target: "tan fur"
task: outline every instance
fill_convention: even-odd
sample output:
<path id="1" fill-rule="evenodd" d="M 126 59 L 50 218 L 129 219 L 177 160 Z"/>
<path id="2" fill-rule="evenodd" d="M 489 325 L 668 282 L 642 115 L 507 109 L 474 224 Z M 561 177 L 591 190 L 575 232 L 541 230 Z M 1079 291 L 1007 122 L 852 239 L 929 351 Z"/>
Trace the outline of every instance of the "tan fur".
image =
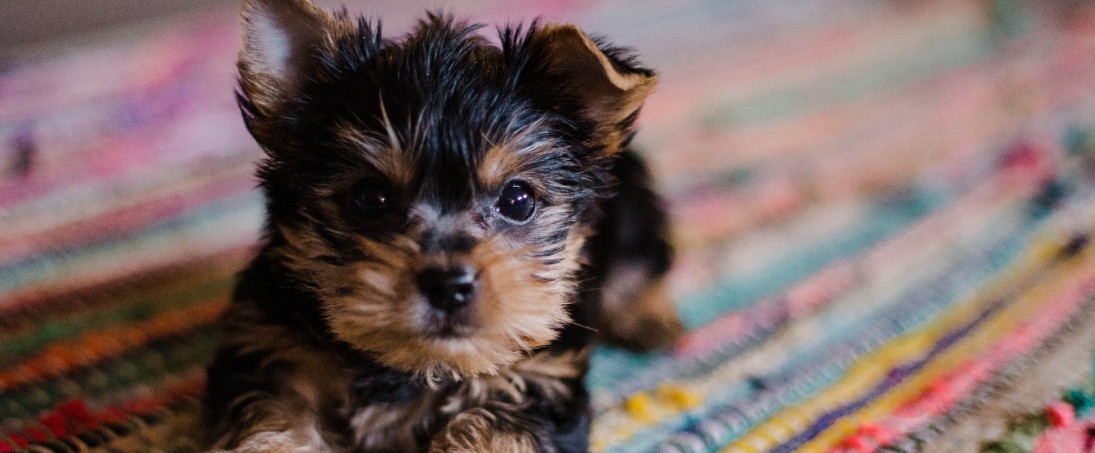
<path id="1" fill-rule="evenodd" d="M 565 307 L 569 301 L 567 284 L 534 278 L 538 269 L 542 274 L 548 271 L 520 255 L 498 250 L 490 241 L 479 244 L 472 252 L 472 260 L 480 271 L 480 295 L 473 307 L 477 328 L 470 338 L 439 340 L 422 337 L 414 318 L 417 311 L 425 309 L 423 298 L 417 292 L 411 279 L 418 264 L 400 259 L 395 266 L 379 266 L 361 265 L 358 281 L 367 282 L 370 292 L 328 299 L 326 308 L 334 333 L 357 347 L 375 354 L 382 363 L 403 370 L 430 373 L 454 371 L 462 375 L 495 374 L 503 367 L 520 359 L 524 352 L 554 339 L 558 327 L 567 321 Z"/>
<path id="2" fill-rule="evenodd" d="M 617 123 L 633 113 L 639 108 L 644 100 L 652 91 L 656 83 L 656 78 L 638 74 L 622 74 L 613 65 L 608 58 L 586 34 L 574 24 L 565 24 L 552 27 L 548 27 L 557 33 L 570 35 L 584 46 L 587 52 L 595 58 L 606 78 L 615 88 L 624 93 L 617 101 L 615 112 L 605 118 L 606 122 Z"/>
<path id="3" fill-rule="evenodd" d="M 302 344 L 298 333 L 271 324 L 253 324 L 248 327 L 250 335 L 241 334 L 228 323 L 229 343 L 250 351 L 264 350 L 271 355 L 270 361 L 290 364 L 296 371 L 289 376 L 284 392 L 273 399 L 254 401 L 247 406 L 245 429 L 231 436 L 218 439 L 215 449 L 239 443 L 231 452 L 311 452 L 340 451 L 337 445 L 325 439 L 314 414 L 330 407 L 346 407 L 349 378 L 337 357 Z M 551 401 L 564 401 L 572 397 L 569 390 L 560 380 L 580 378 L 589 350 L 559 354 L 541 352 L 520 361 L 494 375 L 464 378 L 451 385 L 425 390 L 419 398 L 404 404 L 375 404 L 359 408 L 348 414 L 353 444 L 367 451 L 371 449 L 394 449 L 398 451 L 411 451 L 417 448 L 413 429 L 420 420 L 458 418 L 466 421 L 479 419 L 461 414 L 483 412 L 481 408 L 491 402 L 505 401 L 518 407 L 527 403 L 524 395 L 530 385 L 537 385 L 541 397 Z M 496 446 L 506 446 L 513 436 L 500 436 L 480 439 Z M 453 434 L 451 445 L 461 445 L 473 431 L 462 431 L 461 435 Z M 241 402 L 252 395 L 242 395 Z M 490 449 L 481 451 L 511 451 Z"/>
<path id="4" fill-rule="evenodd" d="M 243 354 L 261 352 L 265 357 L 264 368 L 275 363 L 290 369 L 281 391 L 275 395 L 244 394 L 236 398 L 239 404 L 245 404 L 243 411 L 246 424 L 236 427 L 245 429 L 218 439 L 213 447 L 220 448 L 239 443 L 232 451 L 241 453 L 270 451 L 283 452 L 323 452 L 332 451 L 322 432 L 316 413 L 344 405 L 348 389 L 349 375 L 341 368 L 339 359 L 327 351 L 319 351 L 305 343 L 298 333 L 284 327 L 260 322 L 257 312 L 235 305 L 225 320 L 225 345 L 236 349 Z"/>
<path id="5" fill-rule="evenodd" d="M 540 379 L 546 378 L 555 380 L 562 379 L 575 379 L 581 377 L 584 373 L 583 368 L 577 365 L 584 363 L 591 352 L 587 349 L 582 351 L 570 351 L 559 354 L 544 352 L 539 353 L 514 365 L 511 369 L 513 373 L 520 377 Z"/>
<path id="6" fill-rule="evenodd" d="M 309 231 L 284 229 L 280 231 L 290 245 L 285 251 L 287 265 L 299 275 L 308 276 L 322 299 L 332 330 L 339 338 L 364 351 L 374 353 L 382 363 L 403 370 L 431 374 L 455 372 L 461 375 L 496 374 L 504 367 L 522 358 L 527 351 L 550 342 L 557 336 L 556 330 L 568 320 L 565 308 L 573 291 L 572 275 L 578 268 L 577 257 L 584 237 L 574 234 L 557 257 L 562 263 L 548 266 L 529 256 L 530 250 L 516 249 L 500 237 L 485 238 L 472 250 L 470 258 L 480 273 L 480 295 L 473 307 L 476 329 L 470 337 L 458 339 L 434 339 L 423 336 L 415 316 L 426 308 L 424 298 L 418 293 L 413 278 L 428 260 L 408 237 L 386 244 L 359 237 L 357 242 L 371 259 L 339 267 L 316 259 L 317 255 L 339 255 Z M 546 216 L 565 214 L 545 212 Z"/>
<path id="7" fill-rule="evenodd" d="M 485 409 L 475 409 L 461 414 L 454 418 L 432 442 L 429 449 L 430 453 L 468 453 L 495 452 L 532 453 L 537 451 L 536 441 L 528 433 L 497 432 L 492 426 L 495 416 Z"/>
<path id="8" fill-rule="evenodd" d="M 288 267 L 319 294 L 334 335 L 363 351 L 371 352 L 385 365 L 429 375 L 452 373 L 467 376 L 497 373 L 532 349 L 554 340 L 557 329 L 567 321 L 565 307 L 571 300 L 580 249 L 587 231 L 571 231 L 564 247 L 535 240 L 539 250 L 516 246 L 503 237 L 481 237 L 469 259 L 480 274 L 480 293 L 473 307 L 474 334 L 460 339 L 434 339 L 422 333 L 424 301 L 412 279 L 423 267 L 452 257 L 423 255 L 415 243 L 422 231 L 408 231 L 385 244 L 352 235 L 367 260 L 346 264 L 334 264 L 322 258 L 343 256 L 340 250 L 331 250 L 313 228 L 324 228 L 327 234 L 345 238 L 350 235 L 317 219 L 309 228 L 279 230 L 289 244 L 283 251 Z M 350 23 L 302 0 L 272 4 L 244 1 L 245 42 L 239 61 L 242 85 L 260 110 L 274 111 L 283 94 L 293 89 L 292 75 L 277 71 L 273 56 L 288 54 L 286 65 L 296 65 L 302 57 L 291 53 L 331 49 L 336 41 L 354 30 Z M 590 113 L 601 123 L 603 148 L 613 153 L 625 136 L 616 124 L 633 113 L 654 85 L 654 78 L 639 73 L 622 74 L 584 33 L 573 25 L 549 24 L 543 31 L 556 66 L 572 72 L 577 81 L 588 82 Z M 335 125 L 335 132 L 345 145 L 365 155 L 398 189 L 411 183 L 413 165 L 407 161 L 413 143 L 401 143 L 382 99 L 378 108 L 387 136 L 367 137 L 350 125 Z M 522 174 L 535 156 L 552 150 L 555 144 L 533 137 L 539 125 L 532 124 L 489 150 L 476 174 L 489 191 Z M 536 218 L 537 229 L 549 233 L 572 215 L 564 206 L 545 203 Z M 314 201 L 326 219 L 340 219 L 339 208 L 330 195 L 346 189 L 333 180 L 329 187 L 318 188 L 320 199 Z M 280 49 L 268 50 L 274 21 L 293 42 Z M 538 186 L 542 178 L 528 177 L 536 193 L 549 195 L 552 189 Z M 561 264 L 542 264 L 557 259 Z M 463 223 L 475 226 L 474 218 Z"/>
<path id="9" fill-rule="evenodd" d="M 406 404 L 377 404 L 362 408 L 350 414 L 350 426 L 355 444 L 365 451 L 379 450 L 398 451 L 412 451 L 418 449 L 413 429 L 419 421 L 427 418 L 447 415 L 438 410 L 440 395 L 433 393 L 428 393 L 421 398 Z"/>
<path id="10" fill-rule="evenodd" d="M 323 437 L 313 409 L 307 401 L 290 394 L 274 397 L 249 393 L 238 396 L 234 405 L 242 405 L 235 409 L 241 412 L 243 422 L 217 440 L 212 447 L 241 453 L 275 451 L 294 452 L 327 452 L 331 451 Z"/>
<path id="11" fill-rule="evenodd" d="M 301 436 L 289 431 L 263 431 L 251 435 L 237 447 L 230 450 L 212 450 L 211 453 L 316 453 L 333 451 L 324 444 L 314 444 L 305 436 Z"/>
<path id="12" fill-rule="evenodd" d="M 640 350 L 646 350 L 665 346 L 677 340 L 685 331 L 675 311 L 675 307 L 668 295 L 664 277 L 651 282 L 647 271 L 643 268 L 623 266 L 611 272 L 606 280 L 602 293 L 602 308 L 600 329 L 605 336 L 613 340 Z"/>
<path id="13" fill-rule="evenodd" d="M 571 388 L 587 369 L 589 349 L 558 354 L 536 349 L 551 343 L 569 321 L 567 306 L 575 295 L 582 248 L 590 231 L 564 199 L 557 181 L 535 172 L 544 159 L 574 159 L 573 165 L 599 165 L 596 159 L 615 153 L 630 133 L 630 122 L 656 81 L 642 71 L 624 73 L 575 25 L 548 24 L 536 39 L 546 39 L 547 59 L 570 80 L 596 129 L 586 146 L 603 152 L 605 156 L 567 156 L 536 121 L 490 145 L 472 176 L 474 208 L 456 214 L 415 199 L 416 172 L 414 157 L 426 139 L 413 118 L 390 118 L 388 108 L 401 100 L 380 98 L 378 105 L 361 108 L 376 115 L 384 130 L 363 132 L 352 118 L 329 126 L 337 146 L 363 157 L 362 169 L 342 168 L 307 192 L 305 209 L 287 223 L 275 222 L 269 253 L 317 297 L 331 335 L 387 367 L 414 374 L 409 397 L 371 398 L 357 393 L 354 373 L 365 371 L 343 352 L 321 350 L 301 332 L 266 323 L 251 305 L 237 304 L 227 319 L 226 347 L 241 354 L 260 353 L 266 360 L 256 372 L 277 371 L 267 389 L 235 397 L 241 419 L 215 446 L 239 452 L 336 451 L 349 444 L 353 450 L 418 451 L 421 432 L 439 432 L 429 443 L 430 452 L 537 452 L 540 431 L 517 432 L 528 428 L 522 411 L 544 404 L 568 405 L 575 397 Z M 243 0 L 244 44 L 239 57 L 240 85 L 256 116 L 275 116 L 308 77 L 325 77 L 314 54 L 334 51 L 337 42 L 354 35 L 356 26 L 342 16 L 328 13 L 306 0 Z M 619 300 L 606 300 L 606 315 L 625 318 L 613 321 L 611 332 L 630 338 L 649 336 L 648 321 L 669 330 L 671 314 L 661 284 L 646 288 L 624 273 L 608 281 Z M 363 178 L 382 177 L 400 199 L 401 224 L 382 235 L 358 234 L 368 227 L 344 211 L 351 188 Z M 430 306 L 416 280 L 423 270 L 452 269 L 471 265 L 477 278 L 474 302 L 448 313 Z M 506 223 L 495 230 L 491 222 L 507 222 L 491 211 L 502 187 L 515 178 L 529 183 L 539 202 L 530 224 Z M 462 323 L 454 336 L 436 336 L 439 320 Z M 435 238 L 467 240 L 468 245 L 437 251 Z M 336 431 L 349 422 L 350 433 L 325 433 L 322 421 L 337 418 Z M 307 149 L 306 143 L 275 143 L 286 148 Z"/>
<path id="14" fill-rule="evenodd" d="M 350 415 L 355 442 L 365 450 L 385 447 L 403 451 L 413 450 L 415 441 L 412 429 L 417 421 L 430 417 L 452 418 L 470 411 L 474 413 L 481 411 L 482 406 L 492 401 L 506 401 L 518 406 L 526 403 L 525 393 L 529 385 L 536 385 L 544 398 L 550 401 L 564 401 L 572 397 L 568 388 L 558 380 L 579 378 L 583 372 L 581 364 L 588 358 L 588 351 L 554 354 L 542 352 L 520 361 L 496 375 L 490 375 L 460 379 L 455 388 L 435 389 L 427 392 L 420 398 L 407 404 L 377 404 L 362 409 Z M 490 451 L 509 451 L 505 450 L 485 450 Z"/>
<path id="15" fill-rule="evenodd" d="M 543 126 L 538 122 L 534 122 L 520 130 L 510 133 L 508 137 L 490 147 L 485 154 L 480 164 L 476 175 L 480 183 L 490 191 L 500 189 L 502 185 L 514 178 L 519 178 L 524 173 L 535 170 L 533 163 L 555 151 L 558 144 L 535 135 L 536 131 Z M 548 188 L 536 185 L 538 182 L 537 178 L 522 178 L 531 184 L 538 193 L 550 193 Z"/>
<path id="16" fill-rule="evenodd" d="M 334 451 L 324 439 L 314 417 L 306 406 L 288 406 L 286 398 L 277 401 L 269 400 L 250 404 L 246 410 L 247 430 L 236 436 L 219 438 L 214 447 L 216 452 L 249 453 L 324 453 Z M 238 445 L 225 451 L 225 446 L 238 441 Z"/>
<path id="17" fill-rule="evenodd" d="M 339 141 L 342 146 L 355 153 L 366 158 L 376 171 L 382 173 L 388 183 L 399 189 L 408 187 L 411 183 L 413 177 L 414 165 L 409 158 L 409 154 L 403 151 L 403 146 L 394 135 L 394 132 L 389 132 L 385 142 L 364 134 L 360 129 L 349 124 L 337 124 L 334 129 L 334 135 Z M 384 117 L 385 124 L 389 121 L 385 112 Z"/>
<path id="18" fill-rule="evenodd" d="M 541 352 L 520 361 L 496 375 L 481 376 L 462 380 L 458 390 L 452 394 L 450 401 L 443 408 L 452 413 L 457 413 L 467 409 L 483 405 L 490 401 L 508 401 L 518 405 L 526 403 L 525 393 L 531 384 L 538 387 L 544 399 L 552 401 L 561 401 L 571 398 L 570 390 L 559 380 L 580 378 L 584 370 L 580 365 L 588 358 L 589 350 L 581 352 L 573 352 L 561 354 Z"/>
<path id="19" fill-rule="evenodd" d="M 237 65 L 240 73 L 240 85 L 261 113 L 270 114 L 275 111 L 287 94 L 295 90 L 301 81 L 281 67 L 267 43 L 262 42 L 266 28 L 275 25 L 290 30 L 292 34 L 284 43 L 288 46 L 294 46 L 301 51 L 312 51 L 320 49 L 332 49 L 339 38 L 352 35 L 354 27 L 349 21 L 337 17 L 305 0 L 285 0 L 277 3 L 252 0 L 244 0 L 241 5 L 241 16 L 244 33 L 243 46 L 240 52 Z M 278 24 L 268 24 L 269 19 L 276 17 Z M 305 55 L 293 55 L 292 59 L 302 60 Z M 263 10 L 262 8 L 277 8 L 278 11 Z"/>
<path id="20" fill-rule="evenodd" d="M 653 90 L 657 81 L 656 77 L 637 73 L 625 74 L 618 71 L 608 58 L 586 34 L 577 25 L 551 23 L 544 27 L 540 35 L 550 50 L 551 66 L 568 74 L 573 83 L 583 88 L 578 94 L 583 97 L 586 105 L 585 114 L 598 124 L 598 133 L 594 135 L 592 145 L 601 145 L 608 155 L 617 152 L 626 135 L 621 130 L 619 124 L 638 110 L 646 98 Z"/>

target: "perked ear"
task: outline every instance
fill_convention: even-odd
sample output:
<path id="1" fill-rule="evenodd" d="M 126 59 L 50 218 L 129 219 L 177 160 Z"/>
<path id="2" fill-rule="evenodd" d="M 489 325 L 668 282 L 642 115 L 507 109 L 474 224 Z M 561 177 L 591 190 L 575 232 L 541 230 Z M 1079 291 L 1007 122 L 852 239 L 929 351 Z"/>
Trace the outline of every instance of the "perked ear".
<path id="1" fill-rule="evenodd" d="M 315 68 L 318 63 L 316 52 L 328 39 L 327 34 L 334 32 L 339 23 L 331 14 L 317 7 L 308 0 L 243 0 L 241 11 L 244 33 L 243 46 L 237 62 L 241 78 L 241 88 L 257 109 L 268 114 L 289 93 L 293 93 Z"/>
<path id="2" fill-rule="evenodd" d="M 618 49 L 603 49 L 574 24 L 548 24 L 533 32 L 528 44 L 534 53 L 541 79 L 537 91 L 553 91 L 576 103 L 585 119 L 592 122 L 600 139 L 606 139 L 602 134 L 618 135 L 628 128 L 636 113 L 655 85 L 656 79 L 653 71 L 635 66 L 629 57 Z"/>

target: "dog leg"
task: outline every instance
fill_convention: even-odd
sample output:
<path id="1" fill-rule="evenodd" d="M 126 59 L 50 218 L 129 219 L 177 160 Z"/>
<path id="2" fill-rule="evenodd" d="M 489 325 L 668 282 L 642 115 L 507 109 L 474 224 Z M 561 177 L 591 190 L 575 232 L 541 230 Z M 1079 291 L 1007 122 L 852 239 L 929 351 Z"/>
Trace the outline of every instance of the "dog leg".
<path id="1" fill-rule="evenodd" d="M 332 452 L 332 450 L 323 439 L 317 422 L 307 408 L 296 402 L 256 393 L 241 395 L 230 409 L 232 417 L 224 421 L 232 427 L 216 441 L 214 448 L 218 448 L 217 452 L 248 453 Z"/>
<path id="2" fill-rule="evenodd" d="M 679 338 L 684 329 L 667 294 L 664 280 L 672 259 L 672 249 L 668 241 L 668 220 L 660 199 L 653 189 L 651 178 L 643 161 L 634 152 L 624 151 L 611 169 L 618 185 L 615 195 L 602 204 L 603 216 L 596 235 L 587 242 L 586 253 L 590 263 L 583 288 L 583 302 L 575 315 L 578 321 L 596 328 L 607 341 L 631 349 L 643 351 L 667 345 Z"/>
<path id="3" fill-rule="evenodd" d="M 463 453 L 496 452 L 532 453 L 554 451 L 543 439 L 529 431 L 522 431 L 519 422 L 506 412 L 481 408 L 475 408 L 461 413 L 452 419 L 439 434 L 434 437 L 429 448 L 430 453 Z"/>
<path id="4" fill-rule="evenodd" d="M 332 394 L 344 393 L 345 385 L 340 383 L 333 359 L 327 355 L 306 348 L 293 333 L 283 328 L 259 321 L 258 315 L 244 303 L 232 307 L 226 317 L 225 343 L 208 370 L 206 409 L 210 416 L 212 449 L 240 453 L 263 452 L 332 452 L 342 439 L 322 429 L 330 424 L 330 420 L 322 419 L 320 414 L 330 412 L 330 408 L 338 404 Z"/>

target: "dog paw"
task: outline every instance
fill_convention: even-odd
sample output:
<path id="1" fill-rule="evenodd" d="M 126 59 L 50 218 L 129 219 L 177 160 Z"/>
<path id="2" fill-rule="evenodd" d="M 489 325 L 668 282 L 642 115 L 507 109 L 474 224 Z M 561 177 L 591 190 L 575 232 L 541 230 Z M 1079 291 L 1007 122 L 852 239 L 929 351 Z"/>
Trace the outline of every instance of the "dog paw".
<path id="1" fill-rule="evenodd" d="M 236 447 L 229 449 L 219 449 L 211 450 L 206 453 L 330 453 L 332 449 L 315 436 L 310 437 L 288 432 L 271 431 L 252 434 L 241 442 Z"/>
<path id="2" fill-rule="evenodd" d="M 464 412 L 455 417 L 432 441 L 429 449 L 430 453 L 463 453 L 496 452 L 533 453 L 540 451 L 537 440 L 529 433 L 501 430 L 497 428 L 497 417 L 485 409 L 478 408 Z"/>

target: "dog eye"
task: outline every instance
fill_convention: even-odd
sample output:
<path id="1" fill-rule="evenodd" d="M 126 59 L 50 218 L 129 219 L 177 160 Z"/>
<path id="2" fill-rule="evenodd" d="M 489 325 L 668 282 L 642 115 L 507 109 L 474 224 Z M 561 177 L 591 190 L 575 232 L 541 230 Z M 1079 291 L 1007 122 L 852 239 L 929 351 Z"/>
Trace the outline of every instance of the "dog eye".
<path id="1" fill-rule="evenodd" d="M 380 182 L 368 180 L 357 184 L 353 190 L 353 200 L 354 206 L 359 214 L 367 217 L 374 218 L 385 214 L 392 209 L 393 201 L 386 186 Z"/>
<path id="2" fill-rule="evenodd" d="M 535 211 L 535 199 L 528 184 L 522 181 L 514 181 L 507 184 L 503 190 L 496 204 L 496 209 L 499 214 L 514 222 L 523 222 L 529 219 Z"/>

